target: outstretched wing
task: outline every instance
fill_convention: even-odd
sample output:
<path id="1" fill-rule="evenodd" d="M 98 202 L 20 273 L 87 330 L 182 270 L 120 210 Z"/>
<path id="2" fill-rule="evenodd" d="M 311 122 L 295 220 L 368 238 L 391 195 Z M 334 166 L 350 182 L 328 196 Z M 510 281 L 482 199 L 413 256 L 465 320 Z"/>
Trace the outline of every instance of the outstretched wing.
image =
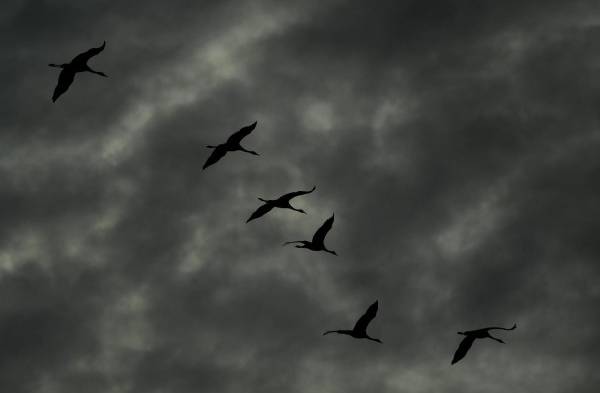
<path id="1" fill-rule="evenodd" d="M 315 233 L 313 237 L 312 242 L 314 244 L 324 244 L 324 241 L 327 234 L 332 227 L 334 220 L 334 216 L 333 214 L 330 218 L 325 221 L 322 225 Z"/>
<path id="2" fill-rule="evenodd" d="M 366 332 L 367 327 L 370 322 L 374 319 L 377 313 L 378 309 L 378 301 L 376 301 L 371 305 L 370 305 L 366 312 L 359 318 L 354 327 L 353 330 L 359 332 Z"/>
<path id="3" fill-rule="evenodd" d="M 461 342 L 454 355 L 451 364 L 454 364 L 460 360 L 464 357 L 471 347 L 475 339 L 475 337 L 470 335 L 467 335 Z"/>
<path id="4" fill-rule="evenodd" d="M 80 63 L 84 64 L 92 57 L 98 54 L 104 50 L 106 44 L 105 40 L 101 46 L 96 48 L 92 48 L 76 56 L 71 62 L 71 64 Z"/>
<path id="5" fill-rule="evenodd" d="M 314 186 L 311 190 L 307 191 L 299 191 L 288 193 L 278 198 L 280 201 L 284 201 L 287 200 L 287 201 L 291 200 L 291 199 L 301 195 L 305 195 L 313 192 L 316 188 L 316 186 Z"/>
<path id="6" fill-rule="evenodd" d="M 226 155 L 227 151 L 228 150 L 221 145 L 218 145 L 213 151 L 203 166 L 203 170 L 212 165 L 218 161 L 223 157 Z"/>
<path id="7" fill-rule="evenodd" d="M 231 135 L 228 139 L 226 143 L 229 144 L 239 144 L 243 138 L 250 134 L 255 128 L 257 124 L 256 120 L 255 122 L 248 126 L 243 127 L 238 131 Z"/>
<path id="8" fill-rule="evenodd" d="M 273 209 L 273 205 L 269 203 L 266 203 L 261 206 L 255 211 L 251 215 L 246 222 L 246 223 L 262 216 L 269 212 L 269 211 Z"/>
<path id="9" fill-rule="evenodd" d="M 69 87 L 72 83 L 74 79 L 75 73 L 67 69 L 62 69 L 59 75 L 58 82 L 53 92 L 52 101 L 55 102 L 63 93 L 67 91 Z"/>

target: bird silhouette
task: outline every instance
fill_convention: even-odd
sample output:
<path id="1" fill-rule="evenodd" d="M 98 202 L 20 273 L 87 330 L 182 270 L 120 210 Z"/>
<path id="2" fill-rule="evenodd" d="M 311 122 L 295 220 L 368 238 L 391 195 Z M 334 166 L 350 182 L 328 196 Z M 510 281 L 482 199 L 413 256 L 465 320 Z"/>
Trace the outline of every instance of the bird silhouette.
<path id="1" fill-rule="evenodd" d="M 366 329 L 369 324 L 375 317 L 377 313 L 378 309 L 378 301 L 375 301 L 367 310 L 358 320 L 352 330 L 334 330 L 326 331 L 323 335 L 334 333 L 349 335 L 358 339 L 365 338 L 382 344 L 382 341 L 378 339 L 368 336 Z"/>
<path id="2" fill-rule="evenodd" d="M 293 208 L 290 203 L 291 199 L 295 198 L 295 197 L 308 194 L 313 192 L 317 188 L 314 186 L 311 190 L 307 191 L 299 191 L 288 193 L 282 196 L 275 200 L 266 200 L 262 198 L 257 198 L 261 201 L 265 203 L 254 211 L 250 217 L 248 218 L 247 223 L 251 221 L 264 215 L 274 208 L 285 208 L 293 210 L 302 213 L 306 214 L 305 210 Z"/>
<path id="3" fill-rule="evenodd" d="M 256 121 L 250 125 L 243 127 L 239 130 L 230 136 L 225 143 L 214 146 L 208 145 L 207 148 L 213 148 L 214 150 L 205 163 L 203 167 L 203 170 L 212 165 L 218 161 L 225 156 L 227 152 L 238 151 L 243 151 L 255 155 L 259 155 L 257 152 L 248 150 L 242 147 L 240 143 L 242 139 L 248 135 L 255 129 L 257 123 Z"/>
<path id="4" fill-rule="evenodd" d="M 95 56 L 104 50 L 106 42 L 103 42 L 102 46 L 90 49 L 78 55 L 72 59 L 70 63 L 60 64 L 50 64 L 48 66 L 60 68 L 62 69 L 59 75 L 58 82 L 53 92 L 52 101 L 54 102 L 65 92 L 66 92 L 74 80 L 76 73 L 83 72 L 90 72 L 104 77 L 108 77 L 105 73 L 93 70 L 88 66 L 87 62 L 91 57 Z"/>
<path id="5" fill-rule="evenodd" d="M 285 242 L 283 246 L 290 244 L 297 243 L 301 243 L 295 246 L 297 248 L 306 248 L 313 251 L 325 251 L 332 254 L 337 256 L 337 252 L 327 249 L 324 243 L 325 237 L 326 235 L 332 227 L 334 220 L 334 214 L 329 219 L 327 219 L 315 233 L 313 236 L 312 241 L 301 240 Z"/>
<path id="6" fill-rule="evenodd" d="M 466 337 L 462 340 L 453 357 L 451 364 L 454 364 L 461 360 L 464 357 L 471 347 L 475 339 L 490 338 L 501 343 L 505 343 L 501 339 L 491 336 L 489 332 L 491 330 L 514 330 L 516 327 L 516 322 L 511 328 L 495 327 L 491 327 L 470 331 L 460 332 L 456 332 Z"/>

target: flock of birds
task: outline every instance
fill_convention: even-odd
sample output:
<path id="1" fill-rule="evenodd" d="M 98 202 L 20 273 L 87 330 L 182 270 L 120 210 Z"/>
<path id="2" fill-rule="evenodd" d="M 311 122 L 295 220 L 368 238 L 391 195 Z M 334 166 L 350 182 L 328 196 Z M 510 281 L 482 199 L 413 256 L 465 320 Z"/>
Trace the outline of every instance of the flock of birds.
<path id="1" fill-rule="evenodd" d="M 49 66 L 62 69 L 52 96 L 53 103 L 69 89 L 74 80 L 77 73 L 88 72 L 107 77 L 105 73 L 91 69 L 86 62 L 104 50 L 106 41 L 99 47 L 90 49 L 76 56 L 69 63 L 59 64 L 49 64 Z M 242 139 L 249 135 L 258 126 L 256 121 L 232 134 L 224 143 L 217 145 L 208 145 L 207 148 L 214 149 L 203 166 L 203 170 L 221 160 L 228 152 L 241 151 L 254 155 L 260 155 L 256 152 L 245 148 L 241 144 Z M 316 186 L 310 190 L 291 192 L 272 200 L 258 198 L 263 204 L 255 210 L 247 220 L 247 223 L 265 215 L 274 208 L 289 209 L 305 214 L 304 210 L 295 208 L 289 203 L 293 198 L 311 193 L 316 190 Z M 491 330 L 516 330 L 516 323 L 511 328 L 497 327 L 490 327 L 457 333 L 465 336 L 460 343 L 454 354 L 451 364 L 455 364 L 465 356 L 476 339 L 490 338 L 500 343 L 505 343 L 500 339 L 489 334 Z M 375 301 L 357 321 L 351 330 L 328 330 L 322 335 L 327 335 L 333 333 L 347 335 L 357 339 L 366 339 L 381 343 L 380 339 L 370 337 L 367 333 L 367 327 L 377 314 L 379 301 Z M 327 249 L 324 242 L 327 234 L 332 228 L 334 220 L 334 214 L 320 226 L 314 234 L 312 240 L 300 240 L 285 242 L 284 245 L 295 244 L 295 248 L 304 248 L 314 251 L 324 251 L 337 256 L 335 251 Z"/>

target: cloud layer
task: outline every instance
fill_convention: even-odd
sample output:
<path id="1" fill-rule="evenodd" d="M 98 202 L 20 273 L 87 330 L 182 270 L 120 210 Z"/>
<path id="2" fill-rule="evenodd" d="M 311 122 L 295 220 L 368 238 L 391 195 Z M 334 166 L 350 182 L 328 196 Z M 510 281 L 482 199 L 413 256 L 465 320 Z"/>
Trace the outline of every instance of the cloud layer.
<path id="1" fill-rule="evenodd" d="M 599 362 L 600 245 L 599 124 L 600 8 L 596 2 L 382 1 L 371 4 L 353 0 L 307 1 L 293 5 L 273 1 L 163 2 L 150 0 L 143 4 L 101 1 L 7 1 L 0 15 L 4 85 L 0 113 L 0 341 L 0 386 L 13 393 L 341 392 L 593 392 L 600 382 L 595 365 Z M 64 61 L 106 39 L 107 49 L 89 63 L 110 76 L 81 75 L 55 105 L 49 100 L 58 74 L 45 64 Z M 519 329 L 503 334 L 507 345 L 482 340 L 457 366 L 449 363 L 460 338 L 455 331 L 517 322 Z M 256 120 L 259 126 L 243 143 L 262 156 L 233 153 L 205 171 L 200 170 L 210 151 L 203 146 L 223 142 L 230 133 Z M 275 210 L 250 224 L 244 222 L 260 201 L 315 185 L 318 190 L 294 201 L 309 214 Z M 320 334 L 325 330 L 348 328 L 376 298 L 381 307 L 369 330 L 383 345 Z M 326 242 L 340 257 L 280 246 L 286 240 L 307 239 L 332 212 L 337 218 Z"/>

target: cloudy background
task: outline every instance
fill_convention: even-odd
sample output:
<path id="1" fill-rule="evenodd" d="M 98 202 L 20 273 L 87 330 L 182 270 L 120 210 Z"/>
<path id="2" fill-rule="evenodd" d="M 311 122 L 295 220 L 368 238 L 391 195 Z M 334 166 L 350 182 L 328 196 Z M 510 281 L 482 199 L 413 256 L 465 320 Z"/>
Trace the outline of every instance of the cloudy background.
<path id="1" fill-rule="evenodd" d="M 0 7 L 0 70 L 4 84 L 0 92 L 0 390 L 13 393 L 419 392 L 595 392 L 599 385 L 600 226 L 600 6 L 597 1 L 404 1 L 314 0 L 292 3 L 277 1 L 4 1 Z M 110 76 L 106 79 L 83 73 L 54 105 L 50 99 L 58 73 L 46 63 L 63 62 L 106 39 L 106 50 L 89 63 Z M 234 131 L 257 119 L 258 127 L 243 143 L 261 157 L 235 152 L 205 171 L 200 170 L 210 151 L 203 146 L 222 142 Z M 517 323 L 518 330 L 498 333 L 508 345 L 479 341 L 461 363 L 449 365 L 460 338 L 456 331 Z M 315 185 L 317 191 L 294 202 L 310 214 L 279 210 L 249 224 L 243 223 L 259 203 L 257 197 L 271 198 Z M 385 344 L 339 336 L 321 336 L 323 330 L 349 328 L 376 298 L 381 306 L 369 332 Z M 340 256 L 282 247 L 285 240 L 306 239 L 334 211 L 336 220 L 326 242 Z"/>

